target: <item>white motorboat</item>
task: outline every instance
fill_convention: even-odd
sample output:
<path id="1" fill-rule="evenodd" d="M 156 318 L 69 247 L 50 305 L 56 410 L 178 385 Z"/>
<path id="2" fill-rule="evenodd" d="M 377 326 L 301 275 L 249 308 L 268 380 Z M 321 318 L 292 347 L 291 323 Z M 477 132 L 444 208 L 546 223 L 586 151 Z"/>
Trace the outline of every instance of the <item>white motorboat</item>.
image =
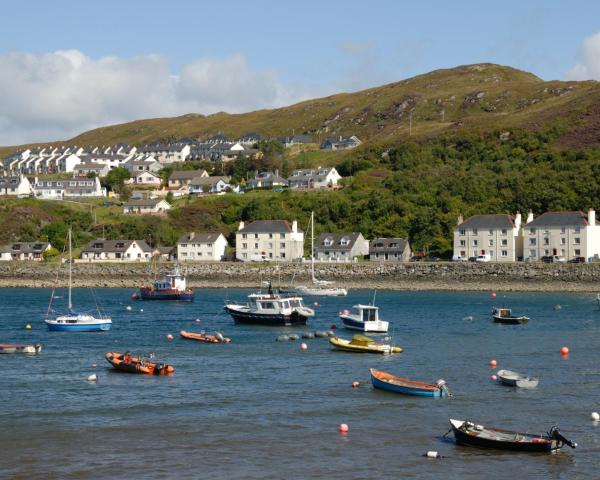
<path id="1" fill-rule="evenodd" d="M 364 332 L 383 333 L 387 333 L 389 325 L 389 322 L 385 321 L 379 319 L 379 307 L 372 305 L 365 305 L 359 304 L 353 306 L 354 312 L 346 310 L 340 312 L 339 317 L 347 329 L 358 330 Z"/>

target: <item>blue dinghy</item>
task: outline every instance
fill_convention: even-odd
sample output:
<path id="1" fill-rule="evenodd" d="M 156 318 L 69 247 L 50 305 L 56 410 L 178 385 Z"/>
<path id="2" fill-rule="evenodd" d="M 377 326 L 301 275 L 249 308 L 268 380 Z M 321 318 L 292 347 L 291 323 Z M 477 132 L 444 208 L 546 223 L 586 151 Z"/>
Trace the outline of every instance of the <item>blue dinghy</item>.
<path id="1" fill-rule="evenodd" d="M 449 393 L 444 380 L 439 380 L 434 384 L 428 384 L 423 382 L 413 381 L 405 378 L 397 377 L 388 373 L 371 368 L 370 370 L 373 387 L 380 389 L 403 394 L 441 398 L 447 397 Z"/>

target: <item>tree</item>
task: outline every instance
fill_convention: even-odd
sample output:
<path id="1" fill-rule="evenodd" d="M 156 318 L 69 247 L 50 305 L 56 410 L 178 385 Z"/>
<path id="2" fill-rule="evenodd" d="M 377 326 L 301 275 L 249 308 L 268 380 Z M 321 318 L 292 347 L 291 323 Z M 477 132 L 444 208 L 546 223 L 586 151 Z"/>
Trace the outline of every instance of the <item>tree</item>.
<path id="1" fill-rule="evenodd" d="M 124 167 L 118 167 L 109 171 L 109 172 L 104 178 L 103 182 L 103 186 L 107 186 L 110 190 L 120 194 L 124 187 L 125 181 L 129 179 L 131 176 L 130 172 Z"/>

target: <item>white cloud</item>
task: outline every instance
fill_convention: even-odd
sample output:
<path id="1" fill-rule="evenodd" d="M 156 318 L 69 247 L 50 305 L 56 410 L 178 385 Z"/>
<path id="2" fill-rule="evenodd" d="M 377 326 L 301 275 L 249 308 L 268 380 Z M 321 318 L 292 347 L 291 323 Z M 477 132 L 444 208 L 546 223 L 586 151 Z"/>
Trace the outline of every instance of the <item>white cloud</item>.
<path id="1" fill-rule="evenodd" d="M 42 54 L 12 53 L 0 55 L 0 145 L 66 139 L 91 128 L 143 118 L 178 115 L 186 113 L 210 114 L 219 111 L 238 113 L 256 109 L 282 106 L 311 97 L 311 93 L 304 89 L 282 84 L 276 72 L 267 70 L 253 70 L 242 55 L 235 55 L 226 59 L 200 58 L 186 65 L 175 75 L 169 70 L 167 57 L 151 54 L 132 58 L 106 57 L 95 60 L 76 50 L 68 50 Z"/>
<path id="2" fill-rule="evenodd" d="M 588 80 L 592 79 L 596 80 L 600 80 L 600 32 L 585 38 L 579 54 L 579 60 L 577 64 L 566 73 L 566 80 Z"/>

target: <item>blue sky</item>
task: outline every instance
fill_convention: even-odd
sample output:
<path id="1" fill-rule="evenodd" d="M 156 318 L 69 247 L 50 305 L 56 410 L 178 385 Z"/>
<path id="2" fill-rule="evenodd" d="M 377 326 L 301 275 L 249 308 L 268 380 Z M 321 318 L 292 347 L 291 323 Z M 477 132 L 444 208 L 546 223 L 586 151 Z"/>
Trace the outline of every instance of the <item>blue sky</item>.
<path id="1" fill-rule="evenodd" d="M 600 42 L 585 41 L 600 32 L 600 2 L 518 1 L 491 2 L 461 1 L 404 2 L 400 1 L 309 1 L 290 3 L 279 1 L 222 1 L 218 2 L 130 0 L 76 1 L 5 2 L 2 9 L 3 27 L 0 31 L 0 144 L 64 138 L 94 126 L 152 116 L 174 115 L 187 112 L 210 113 L 220 110 L 237 112 L 282 105 L 314 96 L 374 86 L 445 67 L 482 62 L 500 63 L 529 71 L 545 79 L 600 78 Z"/>

